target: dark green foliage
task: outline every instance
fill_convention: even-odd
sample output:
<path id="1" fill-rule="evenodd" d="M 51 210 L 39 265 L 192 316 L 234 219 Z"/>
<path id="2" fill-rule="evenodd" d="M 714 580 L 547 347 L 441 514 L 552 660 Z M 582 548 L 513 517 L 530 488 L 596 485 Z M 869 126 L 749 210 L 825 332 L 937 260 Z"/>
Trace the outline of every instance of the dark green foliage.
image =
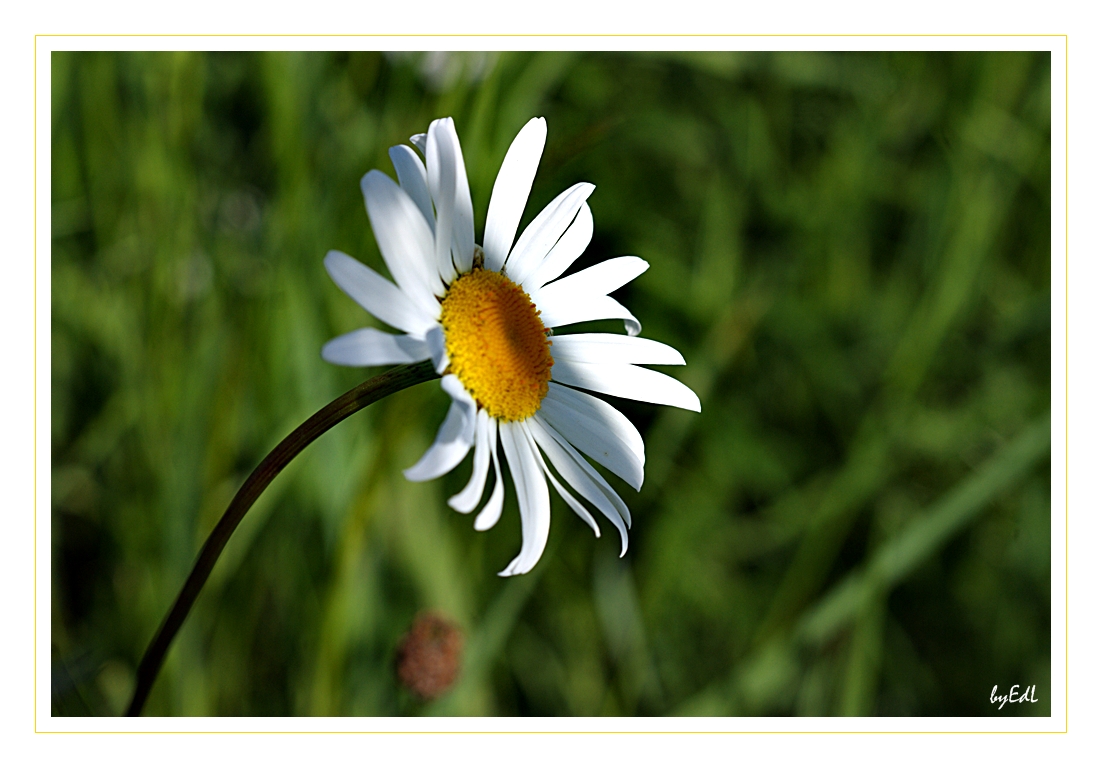
<path id="1" fill-rule="evenodd" d="M 372 167 L 391 172 L 386 149 L 452 114 L 464 148 L 480 234 L 495 173 L 514 134 L 533 115 L 547 116 L 550 137 L 525 220 L 574 181 L 593 181 L 596 234 L 580 266 L 630 252 L 652 268 L 619 294 L 653 337 L 681 349 L 689 366 L 672 372 L 702 396 L 702 415 L 617 401 L 645 435 L 648 473 L 641 494 L 613 479 L 635 516 L 630 552 L 621 561 L 612 528 L 597 540 L 556 497 L 549 548 L 533 574 L 504 580 L 495 576 L 520 547 L 512 485 L 501 524 L 482 534 L 444 502 L 465 484 L 471 459 L 443 480 L 413 485 L 400 475 L 430 442 L 448 404 L 436 384 L 419 385 L 359 414 L 321 438 L 274 483 L 235 535 L 170 654 L 146 710 L 149 715 L 657 715 L 991 715 L 990 688 L 1035 684 L 1040 704 L 1004 707 L 1001 716 L 1049 714 L 1050 576 L 1050 234 L 1049 55 L 1028 53 L 751 53 L 257 54 L 253 53 L 54 53 L 52 179 L 53 712 L 63 715 L 120 713 L 131 691 L 134 668 L 232 493 L 268 450 L 312 412 L 371 373 L 326 365 L 318 352 L 328 338 L 372 322 L 329 281 L 320 259 L 335 247 L 384 270 L 363 206 L 358 179 Z M 400 689 L 393 674 L 395 647 L 416 614 L 428 608 L 452 617 L 466 630 L 466 666 L 452 694 L 422 705 Z"/>

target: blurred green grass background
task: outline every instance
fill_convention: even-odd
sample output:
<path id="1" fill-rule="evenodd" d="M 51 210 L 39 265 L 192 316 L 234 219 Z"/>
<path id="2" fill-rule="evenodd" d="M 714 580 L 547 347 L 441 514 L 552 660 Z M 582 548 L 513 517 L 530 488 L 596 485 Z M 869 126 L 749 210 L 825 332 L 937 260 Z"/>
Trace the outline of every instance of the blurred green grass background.
<path id="1" fill-rule="evenodd" d="M 441 481 L 411 484 L 400 475 L 429 444 L 448 404 L 436 384 L 419 385 L 357 415 L 320 439 L 275 482 L 235 535 L 172 650 L 145 712 L 152 715 L 991 715 L 990 688 L 1035 684 L 1040 704 L 1004 707 L 1000 716 L 1050 713 L 1050 234 L 1049 55 L 1045 53 L 93 53 L 52 54 L 52 707 L 55 715 L 116 715 L 126 706 L 138 661 L 230 496 L 265 453 L 310 413 L 373 372 L 325 365 L 318 350 L 332 336 L 372 322 L 328 280 L 320 259 L 336 247 L 383 271 L 357 183 L 373 167 L 393 174 L 385 151 L 445 114 L 457 120 L 480 233 L 493 180 L 512 136 L 533 115 L 547 117 L 549 140 L 524 221 L 574 181 L 594 182 L 595 236 L 580 266 L 627 253 L 644 257 L 651 269 L 618 295 L 643 322 L 645 334 L 681 349 L 689 366 L 671 371 L 702 396 L 702 415 L 616 401 L 645 435 L 648 473 L 641 494 L 613 480 L 634 513 L 631 547 L 622 561 L 610 526 L 599 540 L 555 496 L 550 546 L 533 574 L 505 580 L 494 575 L 520 548 L 512 484 L 502 522 L 486 534 L 444 504 L 466 481 L 471 459 Z M 466 633 L 465 668 L 450 694 L 424 705 L 396 685 L 394 647 L 418 611 L 432 608 L 454 618 Z"/>

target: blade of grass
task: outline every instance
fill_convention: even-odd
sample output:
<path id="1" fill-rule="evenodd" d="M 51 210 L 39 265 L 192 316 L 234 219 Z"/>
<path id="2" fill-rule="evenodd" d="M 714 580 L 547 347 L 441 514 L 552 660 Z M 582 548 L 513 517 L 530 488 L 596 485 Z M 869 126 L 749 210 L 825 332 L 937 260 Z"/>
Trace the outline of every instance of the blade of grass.
<path id="1" fill-rule="evenodd" d="M 974 519 L 997 494 L 1007 489 L 1046 455 L 1050 444 L 1050 418 L 1047 414 L 1022 431 L 1018 437 L 952 490 L 926 514 L 917 519 L 873 555 L 863 570 L 848 577 L 819 602 L 799 623 L 797 636 L 807 643 L 820 644 L 826 642 L 848 623 L 877 594 L 888 591 L 907 577 L 922 562 L 938 551 L 956 534 Z"/>

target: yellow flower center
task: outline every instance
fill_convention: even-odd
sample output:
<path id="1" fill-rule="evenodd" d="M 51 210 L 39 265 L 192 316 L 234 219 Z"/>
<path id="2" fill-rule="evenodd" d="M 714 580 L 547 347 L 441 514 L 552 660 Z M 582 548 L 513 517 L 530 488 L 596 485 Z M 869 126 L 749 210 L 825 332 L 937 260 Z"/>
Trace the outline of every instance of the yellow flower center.
<path id="1" fill-rule="evenodd" d="M 525 291 L 503 274 L 477 268 L 457 278 L 449 287 L 442 301 L 441 318 L 449 361 L 449 372 L 454 373 L 477 402 L 492 417 L 501 421 L 517 421 L 533 416 L 547 392 L 553 361 L 550 351 L 550 341 L 536 308 Z"/>

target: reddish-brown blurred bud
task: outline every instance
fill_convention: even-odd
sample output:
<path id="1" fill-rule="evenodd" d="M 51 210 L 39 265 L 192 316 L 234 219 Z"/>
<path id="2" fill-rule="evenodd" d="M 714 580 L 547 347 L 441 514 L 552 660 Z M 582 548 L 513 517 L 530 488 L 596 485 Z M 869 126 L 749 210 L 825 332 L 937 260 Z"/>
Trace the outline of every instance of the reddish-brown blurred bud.
<path id="1" fill-rule="evenodd" d="M 463 642 L 462 632 L 457 625 L 435 612 L 425 612 L 416 617 L 410 629 L 400 642 L 397 650 L 396 667 L 397 675 L 401 684 L 422 699 L 429 700 L 437 698 L 447 691 L 456 679 L 460 666 Z"/>

